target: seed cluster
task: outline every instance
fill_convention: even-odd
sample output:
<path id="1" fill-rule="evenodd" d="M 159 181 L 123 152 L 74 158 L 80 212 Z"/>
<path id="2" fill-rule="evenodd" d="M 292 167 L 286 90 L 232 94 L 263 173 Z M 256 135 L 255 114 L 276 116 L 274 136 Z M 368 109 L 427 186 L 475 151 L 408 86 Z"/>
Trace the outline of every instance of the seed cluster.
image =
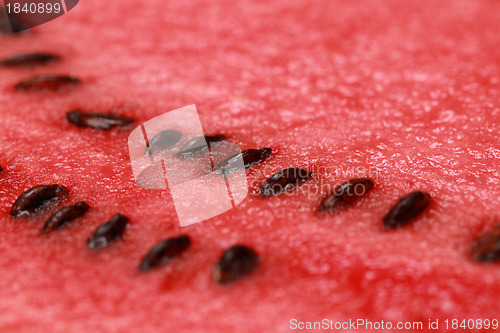
<path id="1" fill-rule="evenodd" d="M 253 273 L 260 265 L 260 257 L 255 250 L 245 245 L 239 244 L 226 249 L 213 268 L 212 277 L 215 282 L 223 285 L 232 283 Z M 29 216 L 43 211 L 65 199 L 69 194 L 69 190 L 60 184 L 35 186 L 22 194 L 14 203 L 10 212 L 12 216 Z M 365 196 L 375 187 L 374 181 L 367 178 L 355 178 L 339 185 L 319 202 L 318 211 L 330 213 L 338 212 L 338 208 L 350 206 Z M 431 202 L 431 197 L 427 192 L 417 191 L 409 194 L 399 200 L 382 219 L 382 225 L 387 229 L 401 228 L 414 220 L 424 212 Z M 187 235 L 181 235 L 163 240 L 150 249 L 139 264 L 139 270 L 145 272 L 159 268 L 185 252 L 191 247 L 192 239 Z M 265 180 L 260 187 L 260 195 L 265 198 L 279 195 L 302 184 L 313 176 L 313 172 L 295 167 L 290 167 L 276 173 Z M 118 127 L 127 126 L 135 121 L 130 117 L 109 113 L 87 112 L 80 110 L 66 112 L 66 120 L 77 127 L 85 127 L 103 131 Z M 87 240 L 87 248 L 92 249 L 100 249 L 108 247 L 123 237 L 130 222 L 127 216 L 117 213 L 108 221 L 99 226 Z M 65 75 L 38 75 L 22 80 L 14 86 L 17 91 L 58 91 L 81 85 L 82 81 L 76 77 Z M 241 169 L 247 169 L 268 159 L 273 153 L 271 148 L 245 150 L 226 159 L 214 167 L 224 178 Z M 87 203 L 81 201 L 70 206 L 66 206 L 58 210 L 47 220 L 42 229 L 43 234 L 60 229 L 86 214 L 90 207 Z M 478 241 L 471 251 L 471 257 L 478 262 L 500 261 L 500 225 Z M 0 66 L 13 68 L 42 66 L 60 61 L 59 55 L 43 53 L 27 53 L 0 60 Z M 193 158 L 207 149 L 210 143 L 226 140 L 226 135 L 218 134 L 194 138 L 183 145 L 175 155 L 181 159 Z M 144 154 L 157 154 L 178 144 L 184 135 L 175 129 L 161 131 L 151 140 Z"/>
<path id="2" fill-rule="evenodd" d="M 227 249 L 214 266 L 212 274 L 214 281 L 220 284 L 229 284 L 248 275 L 257 269 L 260 259 L 255 250 L 243 245 L 237 245 Z M 11 215 L 18 216 L 31 214 L 47 207 L 47 202 L 56 200 L 61 201 L 69 195 L 69 190 L 61 185 L 42 185 L 36 186 L 26 191 L 17 199 L 12 208 Z M 162 241 L 155 245 L 144 257 L 139 266 L 140 272 L 145 272 L 159 268 L 190 248 L 192 241 L 188 235 L 179 235 Z M 92 249 L 101 249 L 109 246 L 116 241 L 122 238 L 129 224 L 129 218 L 121 214 L 117 213 L 108 221 L 99 226 L 87 240 L 87 248 Z M 86 214 L 90 207 L 87 203 L 81 201 L 72 205 L 63 207 L 55 212 L 45 223 L 41 232 L 45 234 L 62 228 Z"/>

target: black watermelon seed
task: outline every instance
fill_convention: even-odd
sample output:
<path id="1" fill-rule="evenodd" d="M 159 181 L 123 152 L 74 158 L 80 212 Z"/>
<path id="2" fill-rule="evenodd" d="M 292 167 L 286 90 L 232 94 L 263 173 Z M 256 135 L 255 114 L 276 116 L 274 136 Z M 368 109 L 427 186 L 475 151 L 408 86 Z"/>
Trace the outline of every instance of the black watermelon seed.
<path id="1" fill-rule="evenodd" d="M 212 274 L 214 280 L 220 284 L 228 284 L 233 282 L 248 275 L 257 269 L 260 261 L 258 254 L 252 249 L 243 245 L 235 245 L 224 252 L 220 259 L 214 266 Z"/>
<path id="2" fill-rule="evenodd" d="M 16 200 L 11 209 L 10 215 L 15 216 L 28 215 L 36 212 L 47 205 L 52 202 L 54 203 L 60 201 L 64 198 L 69 195 L 69 190 L 64 186 L 53 184 L 55 185 L 38 185 L 26 191 Z"/>
<path id="3" fill-rule="evenodd" d="M 50 75 L 42 75 L 38 76 L 35 76 L 22 81 L 16 84 L 15 88 L 20 91 L 56 91 L 76 86 L 82 83 L 79 79 L 70 76 Z"/>
<path id="4" fill-rule="evenodd" d="M 205 136 L 197 137 L 189 141 L 181 147 L 179 151 L 177 152 L 176 156 L 183 159 L 192 157 L 197 154 L 208 149 L 209 144 L 212 142 L 218 142 L 226 139 L 226 135 L 214 135 L 212 136 Z"/>
<path id="5" fill-rule="evenodd" d="M 265 160 L 272 154 L 272 150 L 269 148 L 264 148 L 262 149 L 248 149 L 236 154 L 217 164 L 214 170 L 220 170 L 223 176 L 225 177 L 237 171 L 241 167 L 238 162 L 241 157 L 243 160 L 243 167 L 246 169 L 254 165 L 262 163 Z"/>
<path id="6" fill-rule="evenodd" d="M 352 179 L 346 182 L 335 187 L 333 191 L 320 201 L 318 208 L 321 211 L 332 210 L 337 207 L 351 204 L 368 193 L 374 186 L 374 182 L 367 178 L 358 178 L 356 179 Z"/>
<path id="7" fill-rule="evenodd" d="M 20 32 L 27 33 L 31 27 L 25 23 L 16 15 L 12 12 L 8 17 L 5 8 L 0 8 L 0 14 L 2 14 L 0 18 L 0 33 L 17 35 L 16 32 Z M 10 15 L 10 20 L 8 19 Z"/>
<path id="8" fill-rule="evenodd" d="M 67 112 L 66 117 L 69 122 L 79 127 L 85 128 L 86 127 L 98 130 L 109 130 L 115 127 L 127 126 L 135 121 L 130 118 L 124 116 L 113 114 L 109 114 L 90 112 L 84 112 L 80 110 L 75 110 Z"/>
<path id="9" fill-rule="evenodd" d="M 31 53 L 27 54 L 23 54 L 8 58 L 0 61 L 0 66 L 5 67 L 31 67 L 49 64 L 57 61 L 61 58 L 56 55 L 45 53 Z"/>
<path id="10" fill-rule="evenodd" d="M 139 270 L 144 272 L 153 269 L 157 268 L 161 266 L 172 259 L 178 256 L 190 247 L 191 243 L 190 237 L 186 235 L 182 235 L 177 237 L 172 238 L 162 241 L 154 246 L 147 254 L 140 263 Z"/>
<path id="11" fill-rule="evenodd" d="M 91 249 L 95 249 L 104 248 L 108 246 L 113 242 L 122 237 L 129 223 L 129 219 L 125 216 L 118 213 L 113 216 L 109 221 L 103 224 L 96 229 L 91 237 L 87 240 L 87 247 Z"/>
<path id="12" fill-rule="evenodd" d="M 298 168 L 287 168 L 275 174 L 267 179 L 262 185 L 260 189 L 261 196 L 268 197 L 280 194 L 292 188 L 301 184 L 311 177 L 314 173 Z"/>
<path id="13" fill-rule="evenodd" d="M 176 144 L 180 141 L 182 137 L 182 133 L 176 130 L 171 129 L 162 131 L 154 137 L 149 141 L 149 147 L 145 149 L 145 153 L 156 154 L 169 148 Z"/>
<path id="14" fill-rule="evenodd" d="M 383 224 L 385 228 L 392 229 L 400 227 L 410 222 L 424 211 L 430 203 L 431 199 L 430 195 L 425 192 L 416 191 L 409 194 L 403 198 L 400 198 L 398 202 L 390 209 L 383 219 Z"/>
<path id="15" fill-rule="evenodd" d="M 472 249 L 471 253 L 471 257 L 476 261 L 481 262 L 492 262 L 500 260 L 500 225 L 496 225 L 490 233 L 480 238 Z"/>
<path id="16" fill-rule="evenodd" d="M 2 166 L 0 164 L 0 172 L 4 171 L 3 170 Z"/>
<path id="17" fill-rule="evenodd" d="M 55 230 L 60 229 L 70 222 L 74 220 L 79 217 L 84 215 L 90 207 L 85 202 L 81 201 L 71 206 L 66 206 L 62 208 L 55 213 L 47 220 L 42 229 L 42 232 L 49 232 Z"/>

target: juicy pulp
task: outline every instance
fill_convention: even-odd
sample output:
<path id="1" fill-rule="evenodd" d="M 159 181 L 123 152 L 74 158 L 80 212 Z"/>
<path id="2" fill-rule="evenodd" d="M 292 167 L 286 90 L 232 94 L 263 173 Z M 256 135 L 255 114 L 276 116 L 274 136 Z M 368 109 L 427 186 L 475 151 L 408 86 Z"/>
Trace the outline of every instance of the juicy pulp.
<path id="1" fill-rule="evenodd" d="M 500 62 L 500 2 L 491 0 L 439 1 L 272 1 L 143 1 L 134 5 L 88 0 L 64 16 L 19 36 L 0 36 L 0 59 L 27 52 L 48 52 L 62 56 L 61 62 L 34 68 L 0 68 L 0 164 L 4 169 L 0 174 L 0 332 L 289 332 L 291 319 L 302 321 L 365 319 L 375 321 L 424 321 L 439 319 L 499 318 L 500 266 L 475 263 L 468 256 L 475 241 L 499 222 Z M 300 193 L 267 198 L 251 196 L 233 210 L 205 222 L 181 229 L 168 191 L 145 190 L 135 186 L 127 154 L 127 129 L 104 132 L 78 128 L 66 122 L 65 112 L 76 109 L 111 111 L 143 122 L 168 111 L 195 103 L 206 133 L 223 134 L 243 149 L 271 147 L 273 156 L 247 171 L 252 191 L 273 174 L 290 166 L 315 171 L 314 176 L 300 187 Z M 12 218 L 8 212 L 18 196 L 33 185 L 54 183 L 69 187 L 71 195 L 64 205 L 84 200 L 92 207 L 80 221 L 42 238 L 40 230 L 51 211 L 32 218 Z M 228 286 L 217 285 L 211 278 L 212 268 L 224 250 L 235 244 L 248 245 L 261 255 L 261 265 L 252 275 Z M 354 177 L 371 177 L 376 186 L 354 206 L 338 215 L 316 216 L 316 206 L 329 189 Z M 416 190 L 429 191 L 434 201 L 413 224 L 399 230 L 383 231 L 381 219 L 398 198 Z M 192 238 L 192 247 L 157 271 L 141 274 L 137 268 L 142 257 L 158 241 L 185 233 Z M 86 248 L 86 240 L 96 227 L 119 212 L 131 218 L 124 239 L 97 253 Z M 14 85 L 35 74 L 71 75 L 83 81 L 82 85 L 63 92 L 18 92 Z"/>

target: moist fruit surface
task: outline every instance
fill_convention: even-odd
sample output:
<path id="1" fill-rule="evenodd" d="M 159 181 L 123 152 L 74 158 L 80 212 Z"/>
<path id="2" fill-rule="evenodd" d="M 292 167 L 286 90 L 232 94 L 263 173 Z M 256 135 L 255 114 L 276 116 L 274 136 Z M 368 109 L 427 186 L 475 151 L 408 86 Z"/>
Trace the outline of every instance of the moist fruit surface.
<path id="1" fill-rule="evenodd" d="M 0 332 L 291 332 L 290 320 L 307 321 L 329 320 L 414 321 L 499 318 L 500 270 L 499 263 L 478 263 L 470 253 L 478 240 L 499 224 L 500 92 L 500 2 L 492 0 L 354 1 L 174 1 L 150 0 L 133 3 L 86 0 L 64 16 L 20 35 L 0 35 L 0 61 L 25 54 L 50 54 L 53 61 L 39 61 L 33 66 L 0 66 L 0 266 Z M 273 154 L 247 170 L 251 195 L 235 208 L 204 222 L 180 228 L 169 192 L 142 189 L 135 185 L 128 155 L 127 136 L 134 127 L 165 112 L 195 103 L 206 135 L 223 135 L 244 150 L 270 148 Z M 26 190 L 41 184 L 57 184 L 67 188 L 71 194 L 56 205 L 33 215 L 14 217 L 9 214 L 16 199 Z M 256 268 L 226 286 L 214 281 L 213 269 L 226 251 L 237 244 L 250 248 L 258 257 Z M 318 215 L 318 205 L 336 186 L 357 178 L 370 178 L 375 185 L 372 190 L 343 211 Z M 416 191 L 430 193 L 430 205 L 408 225 L 390 231 L 383 228 L 382 219 L 399 198 Z M 140 262 L 156 243 L 185 234 L 191 239 L 190 247 L 157 269 L 140 273 Z M 290 167 L 314 173 L 293 191 L 265 198 L 256 194 L 266 179 Z M 128 228 L 105 249 L 88 249 L 87 240 L 95 230 L 118 213 L 129 219 Z M 83 114 L 111 114 L 134 120 L 105 130 L 78 126 L 67 120 L 67 112 L 77 110 Z M 65 227 L 42 236 L 40 232 L 47 219 L 60 208 L 84 201 L 92 208 Z"/>

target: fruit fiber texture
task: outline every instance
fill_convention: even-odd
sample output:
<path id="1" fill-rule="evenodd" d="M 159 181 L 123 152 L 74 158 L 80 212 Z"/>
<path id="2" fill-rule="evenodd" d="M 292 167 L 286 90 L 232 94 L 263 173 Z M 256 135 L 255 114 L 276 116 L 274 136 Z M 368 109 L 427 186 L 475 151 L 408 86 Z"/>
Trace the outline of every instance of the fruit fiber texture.
<path id="1" fill-rule="evenodd" d="M 500 2 L 492 0 L 354 1 L 173 1 L 151 0 L 134 3 L 86 0 L 66 15 L 19 36 L 0 35 L 0 59 L 34 51 L 59 54 L 61 61 L 30 68 L 0 68 L 0 212 L 0 332 L 290 332 L 290 320 L 307 321 L 329 320 L 418 321 L 500 317 L 500 264 L 479 264 L 470 259 L 470 252 L 477 239 L 499 223 L 500 93 Z M 315 172 L 296 193 L 265 198 L 252 195 L 234 209 L 212 219 L 181 229 L 168 191 L 143 190 L 135 185 L 128 156 L 127 137 L 132 127 L 103 131 L 76 127 L 66 120 L 67 110 L 112 112 L 136 119 L 136 125 L 171 110 L 196 103 L 206 135 L 224 134 L 243 149 L 271 147 L 273 156 L 247 171 L 252 193 L 268 177 L 290 166 Z M 14 218 L 8 214 L 13 203 L 23 191 L 40 184 L 62 184 L 72 193 L 61 205 L 85 201 L 93 208 L 67 227 L 42 237 L 39 230 L 55 208 L 32 218 Z M 242 243 L 258 252 L 261 262 L 256 272 L 229 285 L 218 285 L 211 277 L 212 267 L 227 247 Z M 376 186 L 352 207 L 335 214 L 317 215 L 317 203 L 336 185 L 360 176 L 372 178 Z M 430 207 L 406 227 L 384 231 L 381 220 L 398 198 L 418 189 L 433 196 Z M 193 245 L 160 269 L 142 274 L 138 268 L 142 258 L 158 241 L 188 233 Z M 127 216 L 131 222 L 122 239 L 99 251 L 89 250 L 85 243 L 94 230 L 117 212 Z M 15 91 L 16 83 L 38 74 L 67 75 L 80 79 L 83 84 L 60 91 Z"/>

